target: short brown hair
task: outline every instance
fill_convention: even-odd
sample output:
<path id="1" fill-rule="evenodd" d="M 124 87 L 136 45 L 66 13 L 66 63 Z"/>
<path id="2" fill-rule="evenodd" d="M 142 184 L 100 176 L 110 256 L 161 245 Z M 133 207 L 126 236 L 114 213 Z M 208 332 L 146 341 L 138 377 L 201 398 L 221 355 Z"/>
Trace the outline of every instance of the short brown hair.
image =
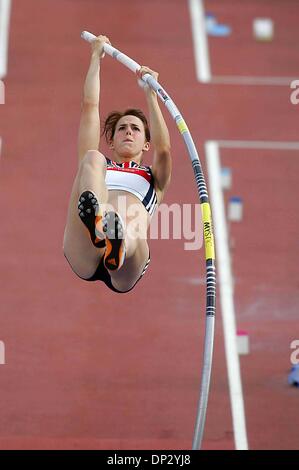
<path id="1" fill-rule="evenodd" d="M 107 117 L 104 123 L 103 132 L 102 130 L 102 135 L 105 135 L 106 141 L 109 144 L 113 138 L 118 121 L 124 116 L 131 115 L 135 116 L 140 119 L 143 123 L 145 132 L 146 141 L 150 143 L 150 131 L 147 119 L 143 112 L 139 109 L 133 108 L 129 108 L 122 112 L 120 111 L 112 111 Z"/>

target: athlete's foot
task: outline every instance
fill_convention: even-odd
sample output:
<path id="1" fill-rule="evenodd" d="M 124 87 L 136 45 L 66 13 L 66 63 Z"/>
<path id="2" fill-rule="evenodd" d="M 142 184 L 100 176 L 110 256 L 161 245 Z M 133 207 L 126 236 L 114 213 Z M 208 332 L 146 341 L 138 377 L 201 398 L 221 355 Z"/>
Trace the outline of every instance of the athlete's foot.
<path id="1" fill-rule="evenodd" d="M 103 231 L 103 217 L 101 213 L 100 207 L 96 195 L 91 191 L 85 191 L 79 196 L 78 208 L 79 216 L 87 228 L 89 232 L 92 243 L 98 248 L 105 247 L 105 235 Z"/>
<path id="2" fill-rule="evenodd" d="M 125 247 L 124 232 L 124 228 L 122 220 L 120 216 L 116 212 L 112 212 L 112 211 L 107 213 L 103 219 L 103 230 L 105 234 L 106 238 L 106 249 L 104 257 L 104 264 L 107 269 L 113 271 L 120 269 L 124 262 L 126 252 Z"/>

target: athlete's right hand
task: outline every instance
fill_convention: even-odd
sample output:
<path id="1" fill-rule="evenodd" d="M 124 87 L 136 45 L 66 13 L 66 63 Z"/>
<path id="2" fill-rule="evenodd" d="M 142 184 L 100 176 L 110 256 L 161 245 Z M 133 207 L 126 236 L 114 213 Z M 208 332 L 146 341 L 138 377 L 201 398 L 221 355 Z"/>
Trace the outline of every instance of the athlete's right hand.
<path id="1" fill-rule="evenodd" d="M 106 43 L 111 44 L 109 38 L 103 35 L 99 35 L 96 39 L 92 41 L 91 46 L 92 50 L 92 54 L 95 54 L 102 58 L 105 56 L 104 48 L 104 44 Z"/>

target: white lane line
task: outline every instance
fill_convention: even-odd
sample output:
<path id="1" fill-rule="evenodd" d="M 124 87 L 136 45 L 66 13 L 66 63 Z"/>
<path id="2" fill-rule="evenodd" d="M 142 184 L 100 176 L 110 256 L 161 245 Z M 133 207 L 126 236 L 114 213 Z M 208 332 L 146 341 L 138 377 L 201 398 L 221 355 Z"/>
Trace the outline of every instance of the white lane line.
<path id="1" fill-rule="evenodd" d="M 11 4 L 11 0 L 0 0 L 0 105 L 5 103 L 5 88 L 4 84 L 1 80 L 6 77 L 7 71 L 7 66 L 8 46 L 9 26 L 10 20 Z M 0 158 L 1 156 L 2 144 L 2 140 L 0 136 Z"/>
<path id="2" fill-rule="evenodd" d="M 0 80 L 0 105 L 5 103 L 5 88 L 4 84 L 2 80 Z"/>
<path id="3" fill-rule="evenodd" d="M 217 267 L 219 279 L 221 309 L 222 313 L 224 334 L 224 340 L 229 384 L 229 388 L 234 434 L 235 446 L 236 450 L 248 450 L 248 445 L 245 418 L 244 402 L 243 397 L 239 359 L 237 347 L 237 330 L 236 326 L 233 293 L 233 284 L 230 255 L 229 251 L 228 232 L 225 215 L 225 210 L 222 190 L 221 185 L 221 169 L 219 153 L 219 147 L 216 141 L 206 141 L 205 148 L 208 172 L 208 177 L 215 232 L 215 236 L 217 257 Z"/>
<path id="4" fill-rule="evenodd" d="M 208 41 L 208 37 L 205 24 L 205 10 L 203 0 L 189 0 L 189 10 L 192 28 L 192 33 L 195 59 L 196 75 L 199 82 L 204 83 L 210 83 L 224 85 L 268 86 L 290 86 L 291 82 L 299 77 L 299 70 L 297 78 L 285 77 L 266 77 L 244 76 L 213 76 L 211 68 Z"/>
<path id="5" fill-rule="evenodd" d="M 189 0 L 189 7 L 192 30 L 195 59 L 196 73 L 197 78 L 199 82 L 207 83 L 211 81 L 211 73 L 207 37 L 205 27 L 205 18 L 204 9 L 203 5 L 201 1 L 193 0 Z"/>
<path id="6" fill-rule="evenodd" d="M 5 345 L 3 341 L 0 341 L 0 365 L 4 365 L 5 363 Z"/>
<path id="7" fill-rule="evenodd" d="M 0 0 L 0 79 L 5 78 L 7 71 L 7 66 L 8 44 L 9 28 L 10 18 L 11 4 L 11 0 Z"/>
<path id="8" fill-rule="evenodd" d="M 219 147 L 224 148 L 232 148 L 230 149 L 236 148 L 245 149 L 243 148 L 252 149 L 257 149 L 280 150 L 299 150 L 299 141 L 249 141 L 227 140 L 218 140 L 214 142 L 216 142 Z"/>

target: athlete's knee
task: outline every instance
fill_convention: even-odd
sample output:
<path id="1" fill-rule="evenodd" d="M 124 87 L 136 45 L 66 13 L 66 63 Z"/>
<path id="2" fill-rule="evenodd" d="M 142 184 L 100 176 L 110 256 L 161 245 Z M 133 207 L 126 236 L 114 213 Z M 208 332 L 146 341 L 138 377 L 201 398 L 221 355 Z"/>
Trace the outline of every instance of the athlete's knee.
<path id="1" fill-rule="evenodd" d="M 117 279 L 117 280 L 113 277 L 112 281 L 113 287 L 122 293 L 125 293 L 131 290 L 137 282 L 138 278 L 131 278 L 121 279 L 123 280 Z"/>
<path id="2" fill-rule="evenodd" d="M 103 154 L 96 150 L 88 150 L 83 158 L 80 166 L 80 170 L 93 170 L 98 171 L 100 167 L 101 169 L 106 170 L 107 166 L 106 158 L 105 158 Z"/>
<path id="3" fill-rule="evenodd" d="M 73 251 L 67 244 L 63 244 L 63 254 L 68 264 L 74 273 L 80 278 L 84 280 L 88 280 L 94 273 L 96 268 L 92 262 L 88 262 L 85 258 L 79 259 L 77 255 Z"/>

